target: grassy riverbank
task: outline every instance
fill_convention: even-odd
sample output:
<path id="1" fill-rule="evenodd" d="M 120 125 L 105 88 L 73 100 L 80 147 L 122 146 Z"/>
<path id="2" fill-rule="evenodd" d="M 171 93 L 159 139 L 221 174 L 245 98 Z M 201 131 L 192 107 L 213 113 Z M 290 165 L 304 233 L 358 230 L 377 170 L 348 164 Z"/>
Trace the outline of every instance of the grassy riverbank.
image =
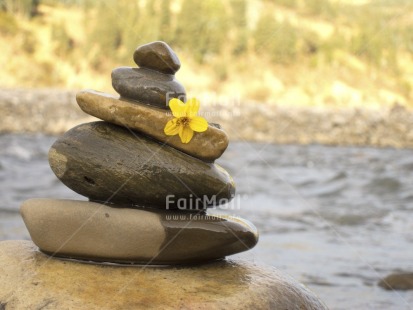
<path id="1" fill-rule="evenodd" d="M 131 56 L 136 46 L 158 39 L 166 40 L 180 55 L 182 66 L 176 77 L 186 86 L 189 96 L 210 97 L 223 103 L 230 101 L 255 101 L 272 105 L 310 107 L 318 106 L 335 107 L 391 107 L 395 105 L 412 106 L 413 88 L 413 24 L 411 16 L 413 4 L 404 0 L 391 1 L 273 0 L 193 1 L 189 0 L 111 1 L 98 2 L 83 0 L 58 1 L 46 0 L 40 2 L 33 17 L 22 9 L 11 7 L 0 12 L 0 43 L 3 48 L 0 57 L 0 84 L 4 87 L 47 87 L 72 89 L 89 88 L 111 92 L 110 72 L 113 68 L 124 65 L 134 65 Z"/>
<path id="2" fill-rule="evenodd" d="M 0 132 L 34 132 L 61 133 L 75 124 L 91 119 L 78 108 L 74 100 L 75 89 L 89 88 L 113 93 L 109 74 L 113 68 L 126 65 L 133 66 L 132 54 L 136 46 L 158 39 L 168 41 L 180 57 L 183 66 L 176 76 L 187 89 L 188 96 L 200 98 L 207 120 L 221 123 L 233 140 L 252 140 L 285 143 L 308 143 L 347 144 L 402 147 L 413 147 L 413 34 L 412 3 L 406 0 L 355 1 L 311 0 L 252 0 L 208 1 L 172 0 L 131 1 L 43 0 L 35 7 L 13 6 L 17 3 L 32 4 L 36 1 L 16 1 L 0 0 L 0 43 L 3 48 L 0 57 L 0 111 L 3 115 Z"/>

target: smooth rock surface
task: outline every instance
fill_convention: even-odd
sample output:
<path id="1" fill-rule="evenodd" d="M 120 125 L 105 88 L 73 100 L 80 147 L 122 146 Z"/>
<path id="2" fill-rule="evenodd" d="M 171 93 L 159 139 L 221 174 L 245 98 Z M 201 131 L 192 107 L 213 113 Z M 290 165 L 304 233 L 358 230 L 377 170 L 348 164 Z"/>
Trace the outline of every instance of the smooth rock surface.
<path id="1" fill-rule="evenodd" d="M 112 309 L 206 309 L 210 310 L 221 309 L 261 309 L 316 310 L 327 309 L 325 305 L 311 292 L 292 278 L 269 266 L 261 266 L 247 261 L 221 261 L 205 265 L 174 268 L 155 268 L 93 265 L 52 259 L 38 251 L 31 241 L 2 241 L 0 245 L 0 304 L 6 309 L 75 309 L 79 310 Z"/>
<path id="2" fill-rule="evenodd" d="M 237 253 L 248 250 L 255 246 L 258 241 L 258 233 L 255 227 L 247 221 L 239 218 L 214 216 L 176 211 L 152 211 L 111 206 L 85 201 L 49 199 L 31 199 L 24 202 L 21 207 L 21 214 L 35 244 L 44 252 L 58 256 L 109 262 L 129 262 L 147 264 L 176 264 L 202 262 L 219 259 Z"/>
<path id="3" fill-rule="evenodd" d="M 111 95 L 90 90 L 86 90 L 78 93 L 76 97 L 78 104 L 83 111 L 88 114 L 109 122 L 135 130 L 139 131 L 157 140 L 165 143 L 177 149 L 190 155 L 206 161 L 213 161 L 221 156 L 227 148 L 229 141 L 228 137 L 224 131 L 211 124 L 206 131 L 201 133 L 195 132 L 191 141 L 187 144 L 182 143 L 178 135 L 174 136 L 168 136 L 164 134 L 164 128 L 166 124 L 172 117 L 171 112 L 124 100 Z"/>
<path id="4" fill-rule="evenodd" d="M 178 82 L 173 75 L 169 75 L 144 68 L 139 68 L 121 67 L 113 70 L 111 75 L 112 79 L 112 86 L 122 97 L 143 102 L 143 103 L 165 109 L 168 109 L 169 100 L 173 98 L 178 98 L 184 102 L 186 101 L 186 93 L 183 85 Z"/>
<path id="5" fill-rule="evenodd" d="M 80 125 L 68 131 L 55 142 L 49 152 L 49 163 L 56 176 L 68 187 L 80 194 L 96 201 L 160 208 L 201 209 L 207 206 L 225 203 L 232 199 L 235 193 L 235 186 L 232 179 L 224 169 L 215 164 L 207 163 L 165 145 L 160 144 L 136 132 L 129 131 L 125 128 L 105 122 L 93 122 Z"/>
<path id="6" fill-rule="evenodd" d="M 166 74 L 175 74 L 180 68 L 181 64 L 177 56 L 170 46 L 164 42 L 160 41 L 156 41 L 141 46 L 136 49 L 134 53 L 133 58 L 135 62 L 138 66 L 151 69 L 162 72 Z"/>
<path id="7" fill-rule="evenodd" d="M 392 274 L 386 277 L 379 282 L 378 285 L 383 288 L 389 290 L 413 290 L 413 273 L 411 272 L 409 273 L 398 273 Z"/>

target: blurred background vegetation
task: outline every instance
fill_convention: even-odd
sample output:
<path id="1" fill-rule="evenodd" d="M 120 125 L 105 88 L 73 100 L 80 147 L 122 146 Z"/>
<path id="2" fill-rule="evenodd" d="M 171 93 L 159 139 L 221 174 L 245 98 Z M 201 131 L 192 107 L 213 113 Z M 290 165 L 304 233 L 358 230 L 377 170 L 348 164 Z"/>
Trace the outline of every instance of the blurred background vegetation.
<path id="1" fill-rule="evenodd" d="M 176 76 L 186 87 L 190 96 L 206 93 L 218 94 L 222 98 L 235 98 L 277 104 L 315 106 L 390 106 L 396 104 L 412 107 L 413 89 L 413 5 L 412 0 L 225 0 L 135 0 L 0 0 L 0 43 L 2 47 L 0 58 L 0 87 L 24 87 L 91 88 L 111 92 L 110 70 L 119 66 L 134 66 L 132 55 L 137 46 L 154 40 L 163 40 L 169 43 L 180 56 L 182 67 Z"/>

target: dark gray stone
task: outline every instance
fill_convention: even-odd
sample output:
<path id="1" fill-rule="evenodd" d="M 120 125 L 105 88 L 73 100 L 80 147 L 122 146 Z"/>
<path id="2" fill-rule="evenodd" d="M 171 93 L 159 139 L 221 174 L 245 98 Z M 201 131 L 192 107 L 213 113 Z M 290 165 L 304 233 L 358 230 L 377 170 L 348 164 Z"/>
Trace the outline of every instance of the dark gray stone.
<path id="1" fill-rule="evenodd" d="M 49 162 L 52 169 L 59 179 L 67 186 L 76 192 L 93 200 L 144 206 L 165 209 L 167 200 L 170 208 L 195 209 L 204 207 L 203 201 L 209 206 L 221 204 L 230 200 L 235 195 L 235 186 L 230 176 L 223 168 L 211 163 L 207 163 L 179 151 L 169 146 L 158 143 L 143 135 L 106 122 L 94 122 L 80 125 L 68 131 L 54 143 L 49 153 Z"/>
<path id="2" fill-rule="evenodd" d="M 135 50 L 133 57 L 136 64 L 141 67 L 151 69 L 167 74 L 175 74 L 179 70 L 181 65 L 180 61 L 174 51 L 170 47 L 169 45 L 164 42 L 160 41 L 150 43 L 146 44 L 139 47 Z"/>
<path id="3" fill-rule="evenodd" d="M 178 98 L 184 102 L 186 101 L 186 93 L 184 87 L 177 81 L 173 75 L 168 75 L 151 70 L 150 69 L 140 68 L 121 67 L 113 70 L 112 73 L 112 83 L 113 87 L 122 97 L 138 101 L 142 103 L 155 106 L 164 109 L 168 109 L 169 100 L 173 98 Z"/>

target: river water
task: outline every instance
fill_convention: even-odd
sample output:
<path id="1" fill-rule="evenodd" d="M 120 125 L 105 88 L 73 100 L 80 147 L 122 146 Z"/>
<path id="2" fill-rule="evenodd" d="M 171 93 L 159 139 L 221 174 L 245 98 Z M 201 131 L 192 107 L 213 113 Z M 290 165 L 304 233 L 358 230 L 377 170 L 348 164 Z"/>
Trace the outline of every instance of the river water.
<path id="1" fill-rule="evenodd" d="M 237 197 L 234 203 L 221 210 L 212 210 L 213 213 L 225 213 L 243 217 L 253 222 L 260 231 L 260 240 L 256 248 L 238 256 L 257 262 L 271 265 L 289 274 L 309 287 L 332 309 L 413 309 L 413 292 L 385 291 L 376 285 L 379 280 L 390 273 L 398 271 L 413 271 L 413 150 L 376 149 L 372 148 L 282 145 L 270 145 L 255 143 L 233 142 L 218 163 L 232 174 L 237 185 Z M 21 135 L 8 134 L 0 136 L 0 240 L 11 239 L 30 239 L 18 212 L 19 204 L 26 199 L 37 197 L 46 197 L 84 199 L 58 182 L 48 165 L 47 152 L 56 137 L 40 135 Z"/>

